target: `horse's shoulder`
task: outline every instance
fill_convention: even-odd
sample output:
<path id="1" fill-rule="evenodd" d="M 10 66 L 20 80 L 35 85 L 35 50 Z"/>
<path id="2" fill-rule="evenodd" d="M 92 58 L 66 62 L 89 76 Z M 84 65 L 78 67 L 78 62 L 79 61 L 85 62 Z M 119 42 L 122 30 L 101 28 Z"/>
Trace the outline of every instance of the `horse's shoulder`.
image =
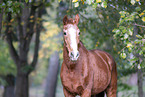
<path id="1" fill-rule="evenodd" d="M 112 59 L 112 57 L 109 53 L 102 50 L 96 49 L 92 50 L 89 50 L 89 52 L 91 52 L 103 57 L 103 56 L 106 57 L 104 56 L 109 57 Z"/>
<path id="2" fill-rule="evenodd" d="M 114 58 L 107 52 L 97 49 L 93 50 L 89 50 L 89 52 L 96 55 L 96 57 L 98 57 L 103 60 L 107 62 L 109 65 L 111 69 L 112 67 L 115 63 Z"/>

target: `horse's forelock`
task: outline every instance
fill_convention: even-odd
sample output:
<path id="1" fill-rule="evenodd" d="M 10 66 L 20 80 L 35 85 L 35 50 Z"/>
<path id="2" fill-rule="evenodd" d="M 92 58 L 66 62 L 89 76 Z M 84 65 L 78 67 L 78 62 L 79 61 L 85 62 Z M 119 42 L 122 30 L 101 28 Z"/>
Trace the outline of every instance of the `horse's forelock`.
<path id="1" fill-rule="evenodd" d="M 74 21 L 71 17 L 69 20 L 68 18 L 68 24 L 74 24 L 75 23 L 75 19 Z"/>

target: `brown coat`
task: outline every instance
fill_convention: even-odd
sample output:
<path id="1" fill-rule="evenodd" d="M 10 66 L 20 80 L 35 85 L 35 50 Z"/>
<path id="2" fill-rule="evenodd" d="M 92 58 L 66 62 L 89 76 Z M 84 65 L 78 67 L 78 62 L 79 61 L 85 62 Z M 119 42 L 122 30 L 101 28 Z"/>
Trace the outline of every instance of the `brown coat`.
<path id="1" fill-rule="evenodd" d="M 81 42 L 79 42 L 78 47 L 78 48 L 80 55 L 77 61 L 74 62 L 69 59 L 68 52 L 66 47 L 66 43 L 64 41 L 63 56 L 63 63 L 61 68 L 61 72 L 60 74 L 64 92 L 65 96 L 66 97 L 74 97 L 77 95 L 81 95 L 81 97 L 90 97 L 94 95 L 96 95 L 96 97 L 98 97 L 96 94 L 105 91 L 107 95 L 107 97 L 116 97 L 117 85 L 117 75 L 116 64 L 111 55 L 103 51 L 99 50 L 92 50 L 88 51 Z M 99 97 L 104 97 L 104 92 L 103 95 Z"/>

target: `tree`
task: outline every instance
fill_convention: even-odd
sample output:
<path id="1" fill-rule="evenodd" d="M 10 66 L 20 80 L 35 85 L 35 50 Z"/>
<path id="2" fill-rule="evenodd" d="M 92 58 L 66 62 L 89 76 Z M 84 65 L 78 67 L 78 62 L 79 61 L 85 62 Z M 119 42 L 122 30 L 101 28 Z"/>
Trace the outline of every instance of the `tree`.
<path id="1" fill-rule="evenodd" d="M 53 52 L 50 58 L 49 65 L 48 73 L 47 77 L 47 81 L 46 85 L 45 89 L 46 87 L 45 91 L 45 93 L 44 97 L 55 97 L 57 82 L 57 78 L 59 70 L 59 54 L 56 50 L 55 52 Z"/>
<path id="2" fill-rule="evenodd" d="M 14 93 L 15 81 L 14 82 L 16 73 L 16 68 L 13 61 L 12 60 L 9 53 L 8 46 L 6 43 L 7 42 L 3 42 L 0 38 L 0 85 L 3 85 L 4 87 L 3 97 L 14 97 Z"/>
<path id="3" fill-rule="evenodd" d="M 3 97 L 15 97 L 14 94 L 14 89 L 15 83 L 15 79 L 14 75 L 10 74 L 8 75 L 7 75 L 5 79 L 6 81 L 6 85 L 4 86 L 4 90 Z"/>
<path id="4" fill-rule="evenodd" d="M 143 31 L 144 33 L 144 27 L 145 15 L 144 8 L 145 2 L 141 0 L 123 0 L 125 1 L 117 0 L 72 0 L 74 7 L 72 13 L 73 14 L 79 13 L 82 19 L 83 18 L 84 18 L 80 24 L 79 22 L 79 27 L 81 32 L 83 33 L 82 37 L 83 39 L 87 44 L 89 48 L 97 48 L 95 47 L 100 48 L 111 53 L 114 57 L 117 62 L 118 66 L 118 73 L 119 71 L 118 77 L 126 76 L 127 75 L 137 71 L 136 67 L 140 68 L 138 71 L 140 71 L 144 69 L 144 47 L 144 36 Z M 139 75 L 138 79 L 140 84 L 137 86 L 142 87 L 142 74 L 137 74 Z M 138 32 L 134 35 L 136 39 L 132 36 L 135 31 L 132 30 L 135 30 L 134 25 L 136 25 L 139 32 Z M 138 91 L 139 97 L 143 96 L 141 92 L 143 88 L 138 88 L 139 90 Z M 126 86 L 121 83 L 119 82 L 120 86 Z M 68 15 L 69 13 L 71 11 L 68 11 Z M 120 57 L 122 57 L 121 61 Z M 96 45 L 96 47 L 95 46 L 91 45 Z M 117 55 L 119 54 L 120 56 Z"/>
<path id="5" fill-rule="evenodd" d="M 12 58 L 17 68 L 15 92 L 15 97 L 28 97 L 29 95 L 29 74 L 34 70 L 38 59 L 39 41 L 40 32 L 42 28 L 41 23 L 42 22 L 41 17 L 43 13 L 42 13 L 44 9 L 44 4 L 45 2 L 35 0 L 31 1 L 27 0 L 23 1 L 7 0 L 9 1 L 4 1 L 0 7 L 5 8 L 3 11 L 4 13 L 3 15 L 6 17 L 4 21 L 4 25 L 5 31 L 2 31 L 5 33 L 2 33 L 3 36 L 6 40 L 9 47 L 9 50 Z M 31 63 L 29 61 L 28 52 L 29 54 L 30 43 L 32 42 L 32 38 L 36 39 L 35 40 L 34 44 L 35 43 L 33 59 Z M 15 41 L 18 45 L 16 48 L 14 45 Z"/>

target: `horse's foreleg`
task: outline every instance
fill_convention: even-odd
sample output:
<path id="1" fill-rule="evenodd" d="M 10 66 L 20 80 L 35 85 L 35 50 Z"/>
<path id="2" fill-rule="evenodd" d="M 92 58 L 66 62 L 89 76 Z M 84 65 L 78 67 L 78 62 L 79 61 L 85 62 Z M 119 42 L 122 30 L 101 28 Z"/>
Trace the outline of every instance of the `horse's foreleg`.
<path id="1" fill-rule="evenodd" d="M 116 97 L 117 87 L 117 76 L 116 63 L 113 68 L 112 74 L 111 81 L 107 89 L 106 88 L 107 96 L 108 97 Z"/>
<path id="2" fill-rule="evenodd" d="M 64 88 L 63 89 L 63 90 L 65 97 L 76 97 L 74 95 L 70 93 Z"/>
<path id="3" fill-rule="evenodd" d="M 91 97 L 91 89 L 85 89 L 82 95 L 80 96 L 83 97 Z"/>
<path id="4" fill-rule="evenodd" d="M 94 73 L 92 69 L 91 68 L 89 74 L 90 72 L 89 76 L 88 80 L 89 79 L 88 83 L 89 82 L 85 90 L 84 90 L 82 95 L 80 96 L 83 97 L 91 97 L 91 92 L 93 85 Z M 84 78 L 84 80 L 85 80 L 85 79 Z"/>

